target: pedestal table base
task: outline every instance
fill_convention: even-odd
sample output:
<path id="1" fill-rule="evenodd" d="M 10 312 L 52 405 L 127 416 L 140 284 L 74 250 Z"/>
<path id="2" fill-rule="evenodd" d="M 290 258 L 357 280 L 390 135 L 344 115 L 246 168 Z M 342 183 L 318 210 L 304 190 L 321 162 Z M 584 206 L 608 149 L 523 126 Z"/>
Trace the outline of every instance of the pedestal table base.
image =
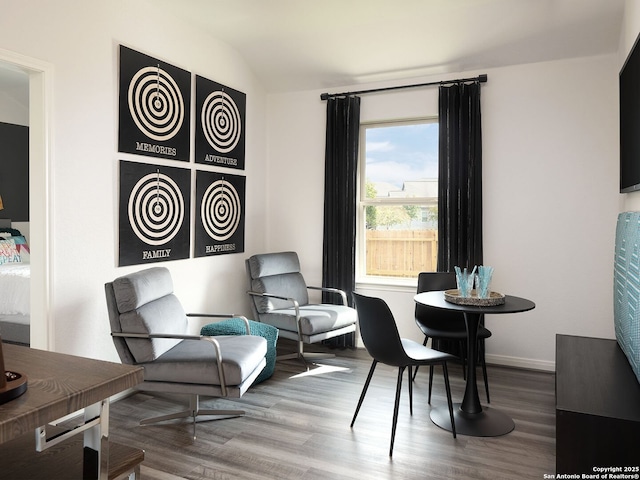
<path id="1" fill-rule="evenodd" d="M 479 414 L 471 414 L 464 412 L 460 409 L 461 403 L 454 403 L 453 407 L 456 430 L 457 434 L 484 437 L 489 437 L 505 435 L 513 430 L 515 425 L 512 419 L 507 415 L 497 410 L 485 406 Z M 448 408 L 444 407 L 433 408 L 430 413 L 430 417 L 433 423 L 446 430 L 451 431 L 451 422 Z"/>

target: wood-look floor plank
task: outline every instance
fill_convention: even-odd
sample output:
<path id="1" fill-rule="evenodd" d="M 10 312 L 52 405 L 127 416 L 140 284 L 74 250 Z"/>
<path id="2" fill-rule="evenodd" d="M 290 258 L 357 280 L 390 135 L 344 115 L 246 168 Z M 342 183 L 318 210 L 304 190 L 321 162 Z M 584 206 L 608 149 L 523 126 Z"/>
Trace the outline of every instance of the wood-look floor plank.
<path id="1" fill-rule="evenodd" d="M 500 409 L 512 417 L 516 426 L 514 431 L 502 437 L 480 438 L 460 435 L 456 438 L 430 421 L 429 414 L 431 407 L 447 405 L 441 369 L 437 368 L 431 406 L 427 404 L 428 369 L 420 370 L 414 385 L 414 414 L 410 416 L 406 375 L 404 383 L 393 458 L 388 456 L 397 369 L 379 364 L 353 429 L 349 425 L 372 360 L 364 350 L 331 350 L 338 356 L 320 362 L 323 367 L 312 368 L 308 374 L 298 361 L 278 362 L 272 378 L 251 388 L 241 399 L 205 399 L 203 407 L 243 409 L 248 413 L 243 417 L 197 423 L 197 440 L 191 440 L 192 426 L 186 421 L 177 421 L 141 427 L 137 424 L 143 418 L 181 409 L 187 400 L 178 396 L 137 394 L 111 404 L 111 439 L 146 450 L 141 472 L 144 480 L 265 479 L 337 480 L 394 479 L 538 479 L 555 472 L 555 413 L 554 374 L 489 366 L 492 408 Z M 454 402 L 461 401 L 464 391 L 461 367 L 454 364 L 449 369 Z M 485 405 L 483 387 L 480 379 L 480 397 Z"/>

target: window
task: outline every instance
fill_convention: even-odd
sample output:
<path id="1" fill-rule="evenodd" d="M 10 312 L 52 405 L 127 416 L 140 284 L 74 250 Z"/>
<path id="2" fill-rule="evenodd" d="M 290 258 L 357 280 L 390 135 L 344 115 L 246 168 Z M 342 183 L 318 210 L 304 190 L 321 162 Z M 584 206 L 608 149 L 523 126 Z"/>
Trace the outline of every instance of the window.
<path id="1" fill-rule="evenodd" d="M 421 271 L 435 271 L 437 266 L 438 184 L 438 118 L 429 118 L 409 121 L 361 124 L 360 157 L 360 180 L 358 216 L 357 267 L 356 282 L 411 284 Z"/>

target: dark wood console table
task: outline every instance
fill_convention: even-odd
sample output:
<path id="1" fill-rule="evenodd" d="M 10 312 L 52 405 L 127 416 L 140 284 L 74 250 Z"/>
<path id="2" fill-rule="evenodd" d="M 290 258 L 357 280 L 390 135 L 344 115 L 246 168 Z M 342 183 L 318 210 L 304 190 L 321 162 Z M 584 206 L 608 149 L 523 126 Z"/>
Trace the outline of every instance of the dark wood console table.
<path id="1" fill-rule="evenodd" d="M 564 335 L 556 335 L 556 473 L 577 474 L 594 474 L 594 467 L 640 467 L 640 456 L 638 450 L 640 443 L 640 384 L 635 376 L 627 359 L 615 340 Z M 635 474 L 640 472 L 633 470 L 626 473 Z"/>
<path id="2" fill-rule="evenodd" d="M 84 478 L 95 478 L 106 480 L 116 477 L 116 470 L 126 470 L 121 461 L 123 456 L 140 463 L 143 457 L 143 451 L 118 445 L 109 446 L 108 409 L 111 396 L 135 386 L 143 380 L 143 368 L 34 349 L 3 343 L 5 369 L 28 376 L 28 389 L 23 395 L 0 406 L 0 456 L 4 459 L 0 469 L 0 478 L 25 478 L 13 476 L 21 465 L 37 468 L 42 467 L 44 478 L 50 478 L 51 464 L 60 460 L 61 464 L 70 460 L 63 453 L 45 451 L 51 447 L 79 441 L 78 433 L 83 433 L 83 446 L 78 461 Z M 51 436 L 51 430 L 57 430 L 48 425 L 54 421 L 84 409 L 85 420 L 82 426 L 60 437 Z M 29 441 L 43 452 L 27 451 L 19 446 Z M 66 470 L 63 466 L 54 472 Z"/>

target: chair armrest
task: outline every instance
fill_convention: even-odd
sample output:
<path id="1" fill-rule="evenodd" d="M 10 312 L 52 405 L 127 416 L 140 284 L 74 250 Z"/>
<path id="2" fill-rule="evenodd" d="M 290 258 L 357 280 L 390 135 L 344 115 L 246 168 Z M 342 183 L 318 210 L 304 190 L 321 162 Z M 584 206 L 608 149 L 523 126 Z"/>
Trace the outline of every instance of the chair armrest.
<path id="1" fill-rule="evenodd" d="M 199 340 L 206 341 L 212 344 L 216 352 L 216 360 L 219 377 L 222 396 L 226 396 L 227 394 L 226 381 L 222 364 L 222 358 L 220 346 L 218 342 L 214 337 L 197 335 L 175 334 L 157 334 L 139 333 L 117 332 L 113 332 L 110 334 L 114 337 L 135 338 L 144 338 L 148 339 L 157 338 L 171 339 L 190 340 Z"/>
<path id="2" fill-rule="evenodd" d="M 331 293 L 335 293 L 340 295 L 343 303 L 343 305 L 348 306 L 346 292 L 337 288 L 325 287 L 307 286 L 308 289 L 314 290 L 318 290 Z"/>
<path id="3" fill-rule="evenodd" d="M 190 340 L 203 340 L 208 337 L 205 337 L 200 335 L 182 334 L 178 334 L 166 333 L 168 334 L 158 333 L 153 334 L 145 333 L 117 332 L 112 332 L 111 336 L 115 337 L 134 338 L 154 339 L 155 338 L 171 339 Z"/>
<path id="4" fill-rule="evenodd" d="M 274 298 L 291 302 L 294 307 L 296 311 L 296 317 L 299 318 L 299 305 L 298 301 L 293 298 L 286 297 L 268 293 L 263 293 L 251 291 L 247 291 L 248 294 L 254 296 L 259 296 L 263 297 Z"/>
<path id="5" fill-rule="evenodd" d="M 268 293 L 263 293 L 252 291 L 247 291 L 248 294 L 252 296 L 258 296 L 263 297 L 274 298 L 291 302 L 295 310 L 296 316 L 296 322 L 298 326 L 299 331 L 300 310 L 298 301 L 293 298 L 286 297 Z"/>
<path id="6" fill-rule="evenodd" d="M 189 317 L 217 318 L 239 318 L 244 322 L 247 333 L 247 335 L 251 335 L 250 329 L 250 325 L 248 320 L 245 316 L 237 314 L 222 314 L 200 313 L 187 313 L 186 316 Z"/>

